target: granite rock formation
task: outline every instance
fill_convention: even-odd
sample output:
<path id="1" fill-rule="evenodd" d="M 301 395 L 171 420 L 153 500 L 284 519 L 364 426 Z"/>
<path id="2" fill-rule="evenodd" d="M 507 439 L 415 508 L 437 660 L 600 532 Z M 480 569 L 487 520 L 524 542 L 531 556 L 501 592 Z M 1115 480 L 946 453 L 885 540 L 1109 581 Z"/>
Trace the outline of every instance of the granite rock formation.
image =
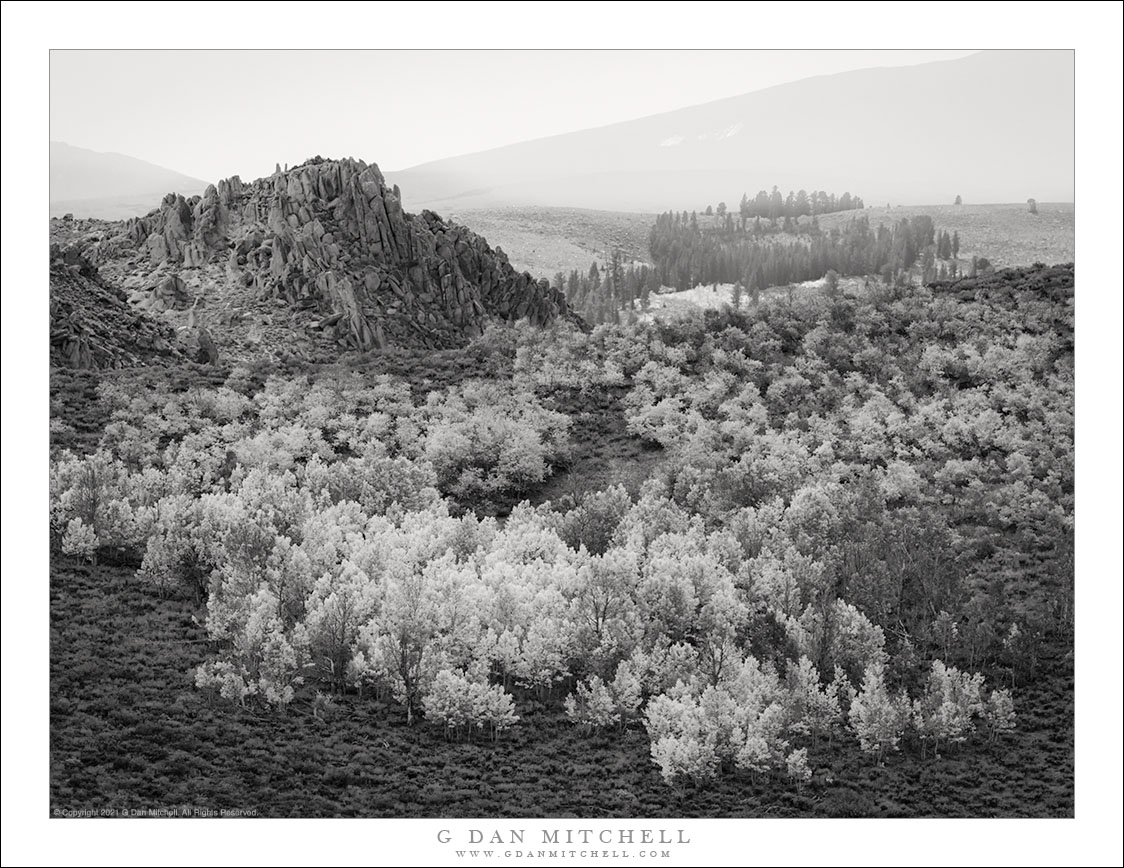
<path id="1" fill-rule="evenodd" d="M 237 176 L 208 187 L 201 197 L 166 196 L 157 210 L 127 222 L 115 236 L 104 238 L 91 253 L 92 258 L 120 256 L 125 245 L 152 271 L 151 285 L 133 295 L 134 304 L 149 308 L 178 310 L 190 305 L 182 275 L 190 269 L 218 269 L 229 287 L 252 292 L 257 299 L 277 299 L 295 309 L 314 312 L 317 327 L 340 348 L 366 350 L 395 345 L 438 347 L 455 345 L 481 333 L 488 319 L 527 319 L 540 326 L 561 317 L 572 318 L 562 294 L 526 273 L 516 273 L 502 252 L 465 227 L 446 222 L 428 210 L 417 216 L 404 212 L 398 187 L 388 187 L 378 167 L 358 160 L 326 160 L 319 157 L 246 185 Z"/>

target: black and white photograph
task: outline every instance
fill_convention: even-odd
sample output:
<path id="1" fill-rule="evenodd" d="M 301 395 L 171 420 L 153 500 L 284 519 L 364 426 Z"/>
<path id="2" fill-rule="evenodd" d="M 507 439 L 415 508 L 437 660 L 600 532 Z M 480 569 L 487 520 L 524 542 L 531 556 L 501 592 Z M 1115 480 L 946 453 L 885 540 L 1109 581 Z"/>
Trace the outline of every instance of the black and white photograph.
<path id="1" fill-rule="evenodd" d="M 1120 4 L 1031 4 L 1003 38 L 1004 4 L 524 4 L 184 4 L 176 11 L 136 4 L 66 4 L 57 22 L 32 3 L 4 3 L 4 864 L 631 864 L 1120 864 L 1120 83 Z M 820 31 L 848 12 L 858 20 L 834 42 L 800 44 L 810 17 Z M 736 31 L 795 47 L 713 45 Z M 21 61 L 36 113 L 20 115 Z M 856 24 L 902 15 L 869 39 Z M 979 48 L 909 48 L 925 39 Z M 553 45 L 537 39 L 569 14 Z M 1081 225 L 1082 300 L 1075 275 Z M 319 37 L 367 44 L 300 44 Z"/>

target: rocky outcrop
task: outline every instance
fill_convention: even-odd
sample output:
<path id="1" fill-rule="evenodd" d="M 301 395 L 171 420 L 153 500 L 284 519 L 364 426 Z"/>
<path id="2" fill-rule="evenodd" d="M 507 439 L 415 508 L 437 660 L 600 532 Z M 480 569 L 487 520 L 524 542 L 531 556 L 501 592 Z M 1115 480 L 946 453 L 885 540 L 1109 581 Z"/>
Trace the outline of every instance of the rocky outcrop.
<path id="1" fill-rule="evenodd" d="M 129 305 L 123 293 L 103 280 L 95 267 L 77 248 L 52 245 L 50 255 L 50 365 L 85 369 L 126 367 L 161 360 L 176 361 L 184 358 L 182 347 L 173 329 Z"/>
<path id="2" fill-rule="evenodd" d="M 154 312 L 160 312 L 172 310 L 185 310 L 191 307 L 191 298 L 187 285 L 178 275 L 169 275 L 150 288 L 136 291 L 130 294 L 129 301 L 133 306 L 139 309 Z"/>
<path id="3" fill-rule="evenodd" d="M 143 244 L 153 265 L 158 265 L 166 261 L 178 262 L 183 260 L 185 248 L 190 240 L 194 220 L 192 206 L 179 194 L 172 193 L 165 196 L 158 211 L 158 220 L 150 221 L 148 217 L 131 219 L 126 226 L 126 233 L 139 244 Z M 153 227 L 152 222 L 158 223 L 158 228 Z"/>
<path id="4" fill-rule="evenodd" d="M 232 286 L 252 287 L 258 297 L 282 299 L 292 306 L 319 312 L 318 326 L 342 347 L 367 350 L 393 344 L 452 345 L 480 333 L 490 317 L 508 320 L 526 318 L 538 325 L 569 315 L 563 295 L 530 275 L 514 271 L 504 254 L 467 228 L 447 222 L 428 210 L 417 217 L 404 212 L 398 187 L 388 187 L 377 166 L 351 159 L 334 161 L 317 158 L 246 185 L 236 177 L 208 187 L 202 196 L 189 199 L 170 193 L 155 212 L 128 222 L 123 234 L 153 267 L 198 268 L 218 263 Z"/>

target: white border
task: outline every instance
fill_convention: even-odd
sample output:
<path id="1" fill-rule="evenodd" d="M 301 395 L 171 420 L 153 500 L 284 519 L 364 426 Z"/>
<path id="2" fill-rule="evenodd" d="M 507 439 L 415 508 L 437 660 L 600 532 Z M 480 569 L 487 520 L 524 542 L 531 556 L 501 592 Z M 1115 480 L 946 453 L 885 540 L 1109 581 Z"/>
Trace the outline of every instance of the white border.
<path id="1" fill-rule="evenodd" d="M 989 48 L 1075 48 L 1077 77 L 1078 421 L 1077 820 L 1068 821 L 694 821 L 692 849 L 673 864 L 1120 864 L 1121 856 L 1121 202 L 1121 6 L 1117 3 L 684 3 L 316 3 L 3 3 L 2 361 L 3 787 L 3 860 L 5 864 L 386 864 L 443 864 L 434 835 L 455 821 L 327 821 L 187 824 L 159 821 L 131 825 L 48 821 L 48 637 L 46 544 L 47 296 L 45 285 L 48 49 L 66 47 L 420 47 L 665 47 L 726 48 L 953 47 L 940 42 L 979 41 Z M 91 99 L 127 99 L 127 81 L 119 93 L 91 94 Z M 538 828 L 533 821 L 487 824 Z M 238 98 L 239 87 L 215 98 Z"/>

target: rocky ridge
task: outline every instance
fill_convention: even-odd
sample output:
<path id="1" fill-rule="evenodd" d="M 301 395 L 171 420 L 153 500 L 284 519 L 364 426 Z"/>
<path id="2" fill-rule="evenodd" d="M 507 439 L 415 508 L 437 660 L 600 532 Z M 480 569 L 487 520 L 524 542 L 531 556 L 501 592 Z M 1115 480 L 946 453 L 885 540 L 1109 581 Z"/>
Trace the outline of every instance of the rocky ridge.
<path id="1" fill-rule="evenodd" d="M 193 328 L 206 321 L 223 352 L 261 343 L 263 331 L 282 339 L 285 327 L 295 325 L 316 344 L 318 352 L 364 351 L 396 345 L 436 348 L 457 345 L 481 333 L 490 319 L 527 319 L 540 326 L 561 317 L 572 319 L 563 295 L 529 274 L 515 272 L 502 250 L 490 248 L 484 238 L 427 210 L 416 216 L 404 212 L 398 187 L 388 187 L 377 166 L 353 159 L 329 160 L 318 158 L 246 185 L 237 176 L 208 187 L 201 197 L 166 196 L 157 210 L 121 224 L 89 225 L 82 251 L 104 274 L 130 292 L 132 306 Z M 245 319 L 258 313 L 258 334 L 250 335 Z"/>
<path id="2" fill-rule="evenodd" d="M 176 362 L 188 358 L 187 350 L 172 327 L 129 304 L 125 294 L 104 280 L 90 261 L 75 247 L 62 247 L 53 243 L 50 252 L 50 362 L 52 366 L 80 368 L 117 368 L 162 361 Z"/>

